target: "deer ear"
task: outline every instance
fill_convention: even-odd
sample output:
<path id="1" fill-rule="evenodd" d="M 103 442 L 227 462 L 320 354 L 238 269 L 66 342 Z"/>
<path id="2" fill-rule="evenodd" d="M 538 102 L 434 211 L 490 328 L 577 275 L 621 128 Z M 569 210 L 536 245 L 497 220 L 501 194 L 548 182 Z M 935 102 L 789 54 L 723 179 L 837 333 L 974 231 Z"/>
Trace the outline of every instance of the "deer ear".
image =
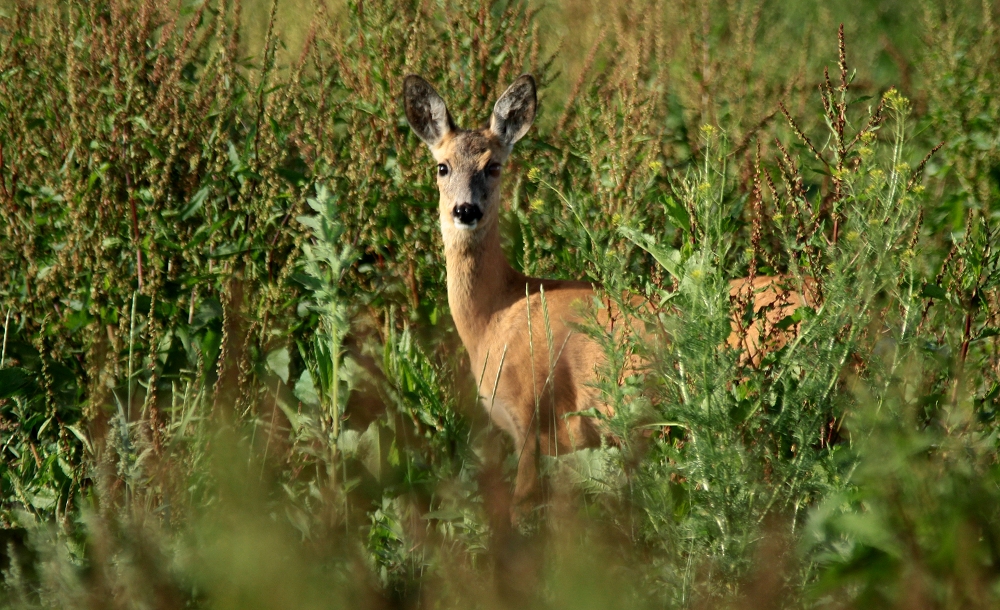
<path id="1" fill-rule="evenodd" d="M 431 148 L 435 148 L 442 140 L 444 136 L 456 128 L 443 99 L 425 79 L 415 75 L 408 75 L 404 81 L 404 100 L 405 110 L 408 122 L 415 134 Z"/>
<path id="2" fill-rule="evenodd" d="M 521 76 L 503 93 L 495 104 L 490 123 L 490 129 L 500 140 L 505 146 L 510 147 L 527 133 L 535 117 L 537 105 L 536 87 L 534 79 L 529 73 Z"/>

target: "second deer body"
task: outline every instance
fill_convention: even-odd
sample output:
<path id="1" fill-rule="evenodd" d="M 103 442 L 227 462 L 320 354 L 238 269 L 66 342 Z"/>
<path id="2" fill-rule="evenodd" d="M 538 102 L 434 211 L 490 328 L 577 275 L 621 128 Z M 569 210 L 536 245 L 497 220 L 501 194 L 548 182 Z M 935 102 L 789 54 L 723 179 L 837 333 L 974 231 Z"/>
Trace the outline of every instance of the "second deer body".
<path id="1" fill-rule="evenodd" d="M 537 106 L 535 80 L 529 75 L 520 76 L 496 102 L 488 127 L 478 130 L 458 129 L 439 94 L 421 77 L 410 75 L 404 82 L 405 113 L 413 130 L 427 144 L 436 161 L 440 196 L 439 215 L 446 257 L 448 301 L 455 324 L 470 357 L 472 371 L 478 381 L 480 397 L 493 422 L 511 436 L 519 456 L 514 498 L 515 506 L 528 503 L 537 488 L 536 453 L 553 454 L 599 445 L 602 432 L 595 417 L 566 416 L 594 408 L 608 416 L 613 414 L 592 383 L 606 359 L 601 347 L 586 335 L 571 328 L 581 321 L 581 309 L 593 303 L 594 286 L 587 282 L 536 279 L 515 271 L 502 253 L 499 226 L 501 173 L 515 143 L 526 134 L 534 119 Z M 773 278 L 761 277 L 753 280 L 754 308 L 770 307 L 766 317 L 772 325 L 803 303 L 798 293 L 779 289 Z M 598 309 L 598 322 L 610 324 L 611 309 Z M 746 279 L 732 281 L 732 294 L 749 287 Z"/>

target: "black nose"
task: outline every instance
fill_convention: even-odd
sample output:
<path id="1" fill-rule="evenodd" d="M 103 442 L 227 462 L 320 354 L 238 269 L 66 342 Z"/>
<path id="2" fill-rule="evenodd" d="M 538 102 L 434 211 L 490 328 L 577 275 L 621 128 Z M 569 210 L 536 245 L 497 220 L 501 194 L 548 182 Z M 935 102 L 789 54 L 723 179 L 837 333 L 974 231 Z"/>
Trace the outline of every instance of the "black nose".
<path id="1" fill-rule="evenodd" d="M 460 223 L 470 225 L 476 222 L 482 218 L 483 214 L 479 207 L 471 204 L 466 203 L 456 206 L 453 211 L 453 215 Z"/>

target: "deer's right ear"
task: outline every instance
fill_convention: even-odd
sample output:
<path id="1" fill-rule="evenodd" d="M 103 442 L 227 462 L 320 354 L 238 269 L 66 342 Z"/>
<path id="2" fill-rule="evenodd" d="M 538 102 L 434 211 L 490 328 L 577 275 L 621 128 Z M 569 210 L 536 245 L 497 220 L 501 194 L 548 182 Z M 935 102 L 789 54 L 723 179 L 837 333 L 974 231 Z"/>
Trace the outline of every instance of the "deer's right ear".
<path id="1" fill-rule="evenodd" d="M 419 76 L 409 74 L 404 81 L 404 102 L 407 119 L 415 134 L 431 148 L 435 148 L 449 132 L 456 128 L 444 101 L 429 83 Z"/>

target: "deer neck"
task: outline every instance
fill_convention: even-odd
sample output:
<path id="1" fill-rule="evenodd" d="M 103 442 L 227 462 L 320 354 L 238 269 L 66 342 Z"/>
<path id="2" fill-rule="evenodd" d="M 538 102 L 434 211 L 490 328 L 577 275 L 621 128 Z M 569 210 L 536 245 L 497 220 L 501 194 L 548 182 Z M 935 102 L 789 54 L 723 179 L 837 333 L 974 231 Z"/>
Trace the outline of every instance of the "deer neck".
<path id="1" fill-rule="evenodd" d="M 514 270 L 507 261 L 501 247 L 497 215 L 490 215 L 483 219 L 488 223 L 473 234 L 461 234 L 453 227 L 443 226 L 447 272 L 447 284 L 449 305 L 457 330 L 474 362 L 479 360 L 483 340 L 488 334 L 496 312 L 506 308 L 513 301 L 518 280 L 524 277 Z M 523 281 L 519 284 L 524 291 Z"/>

